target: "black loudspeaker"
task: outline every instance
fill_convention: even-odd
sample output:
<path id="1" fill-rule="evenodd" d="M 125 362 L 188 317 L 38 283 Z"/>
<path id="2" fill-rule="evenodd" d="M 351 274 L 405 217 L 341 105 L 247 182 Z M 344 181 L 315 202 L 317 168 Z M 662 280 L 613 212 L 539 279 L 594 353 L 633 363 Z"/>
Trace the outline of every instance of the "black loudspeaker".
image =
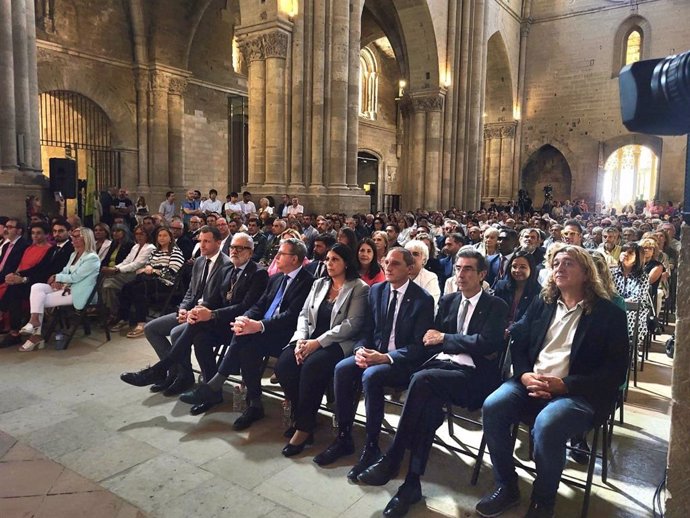
<path id="1" fill-rule="evenodd" d="M 49 161 L 50 185 L 51 192 L 61 192 L 64 199 L 75 199 L 77 196 L 77 185 L 76 162 L 70 159 L 52 158 Z"/>

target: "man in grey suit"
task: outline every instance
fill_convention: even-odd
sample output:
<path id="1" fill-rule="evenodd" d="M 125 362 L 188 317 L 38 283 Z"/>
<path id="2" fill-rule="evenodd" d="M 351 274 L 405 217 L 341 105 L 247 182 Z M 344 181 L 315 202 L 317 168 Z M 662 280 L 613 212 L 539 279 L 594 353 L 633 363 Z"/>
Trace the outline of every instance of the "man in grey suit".
<path id="1" fill-rule="evenodd" d="M 161 360 L 167 358 L 176 341 L 182 337 L 186 328 L 194 323 L 189 321 L 189 312 L 199 304 L 211 309 L 216 309 L 222 306 L 222 297 L 219 285 L 223 278 L 225 268 L 231 264 L 229 258 L 221 252 L 221 243 L 223 238 L 220 231 L 215 227 L 205 226 L 200 229 L 199 235 L 200 257 L 195 260 L 192 269 L 191 282 L 177 312 L 162 316 L 146 324 L 145 335 Z M 137 386 L 152 385 L 151 391 L 156 392 L 162 391 L 167 396 L 177 395 L 192 387 L 195 382 L 191 364 L 190 353 L 169 368 L 154 371 L 147 369 L 137 372 L 123 373 L 120 378 L 127 383 Z"/>

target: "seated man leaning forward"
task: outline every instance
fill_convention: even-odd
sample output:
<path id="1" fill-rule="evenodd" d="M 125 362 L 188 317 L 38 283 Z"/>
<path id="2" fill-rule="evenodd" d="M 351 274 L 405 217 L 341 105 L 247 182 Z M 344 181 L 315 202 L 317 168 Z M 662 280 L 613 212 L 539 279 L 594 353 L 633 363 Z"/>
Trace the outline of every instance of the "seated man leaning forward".
<path id="1" fill-rule="evenodd" d="M 229 258 L 220 251 L 221 235 L 216 227 L 205 226 L 200 229 L 199 238 L 201 256 L 194 261 L 190 284 L 180 305 L 177 313 L 171 313 L 157 318 L 147 323 L 144 329 L 145 335 L 161 361 L 151 367 L 138 372 L 128 372 L 121 375 L 122 381 L 135 386 L 154 385 L 150 388 L 154 392 L 162 391 L 166 396 L 178 395 L 194 385 L 194 376 L 190 359 L 192 338 L 195 331 L 199 329 L 188 313 L 200 303 L 214 310 L 222 305 L 222 295 L 219 286 L 223 278 L 224 270 L 230 263 Z M 177 345 L 177 354 L 171 357 L 171 350 L 181 338 L 189 346 L 182 348 Z"/>
<path id="2" fill-rule="evenodd" d="M 520 497 L 513 456 L 514 440 L 511 436 L 512 426 L 522 420 L 534 421 L 532 432 L 537 473 L 526 518 L 552 517 L 561 475 L 565 464 L 566 441 L 573 436 L 587 432 L 597 423 L 601 423 L 612 409 L 620 386 L 625 379 L 628 359 L 628 336 L 625 312 L 609 300 L 590 255 L 580 246 L 554 244 L 559 248 L 552 254 L 549 265 L 550 273 L 539 298 L 535 299 L 521 319 L 510 328 L 514 343 L 511 349 L 514 375 L 487 398 L 483 407 L 483 427 L 492 462 L 496 489 L 477 503 L 476 510 L 481 516 L 493 517 L 518 504 Z"/>
<path id="3" fill-rule="evenodd" d="M 388 252 L 384 261 L 384 273 L 387 281 L 372 286 L 369 295 L 370 311 L 364 325 L 362 337 L 354 346 L 355 355 L 344 359 L 336 365 L 334 379 L 338 428 L 338 437 L 328 448 L 313 459 L 318 465 L 327 465 L 344 456 L 354 453 L 354 445 L 351 433 L 355 411 L 355 386 L 361 383 L 365 397 L 366 417 L 366 443 L 359 461 L 348 473 L 347 478 L 355 482 L 362 472 L 377 461 L 381 455 L 378 442 L 384 415 L 384 387 L 407 387 L 412 374 L 427 357 L 422 338 L 433 324 L 434 307 L 431 295 L 408 279 L 415 260 L 409 251 L 401 248 L 395 248 Z"/>
<path id="4" fill-rule="evenodd" d="M 246 312 L 234 320 L 232 327 L 234 335 L 215 376 L 206 383 L 201 384 L 194 392 L 184 395 L 183 401 L 195 405 L 201 405 L 219 400 L 222 396 L 222 387 L 228 376 L 240 370 L 247 389 L 248 407 L 241 416 L 237 418 L 233 425 L 234 430 L 242 430 L 248 428 L 254 422 L 264 417 L 264 411 L 261 399 L 261 367 L 264 356 L 269 355 L 278 357 L 296 329 L 298 316 L 309 293 L 314 279 L 312 275 L 301 267 L 307 251 L 306 246 L 300 239 L 290 238 L 282 241 L 277 252 L 277 266 L 280 273 L 271 276 L 265 291 L 259 300 Z"/>
<path id="5" fill-rule="evenodd" d="M 487 269 L 487 261 L 481 253 L 472 247 L 465 247 L 458 252 L 455 267 L 455 275 L 460 291 L 444 296 L 441 300 L 433 329 L 428 330 L 424 337 L 424 344 L 432 357 L 413 375 L 393 443 L 385 455 L 375 464 L 359 475 L 358 481 L 372 485 L 384 485 L 397 474 L 407 448 L 411 451 L 408 473 L 403 484 L 384 510 L 384 516 L 404 516 L 411 506 L 422 498 L 420 478 L 424 472 L 437 428 L 443 423 L 445 416 L 444 405 L 449 402 L 472 410 L 480 408 L 484 400 L 501 383 L 500 358 L 505 349 L 504 331 L 509 307 L 504 301 L 483 291 L 482 285 Z"/>

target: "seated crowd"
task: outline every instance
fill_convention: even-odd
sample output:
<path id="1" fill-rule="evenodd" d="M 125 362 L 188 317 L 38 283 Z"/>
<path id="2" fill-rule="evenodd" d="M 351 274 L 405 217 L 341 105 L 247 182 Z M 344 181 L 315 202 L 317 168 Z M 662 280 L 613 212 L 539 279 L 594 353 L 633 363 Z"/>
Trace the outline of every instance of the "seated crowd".
<path id="1" fill-rule="evenodd" d="M 322 467 L 356 452 L 352 431 L 360 390 L 365 398 L 366 436 L 359 458 L 346 477 L 354 482 L 382 486 L 397 475 L 407 449 L 411 451 L 406 479 L 384 511 L 385 516 L 403 516 L 422 496 L 420 483 L 446 403 L 483 412 L 483 426 L 493 466 L 496 489 L 475 506 L 480 516 L 496 516 L 520 502 L 510 429 L 521 420 L 532 423 L 536 469 L 528 517 L 552 516 L 568 441 L 586 451 L 586 432 L 610 414 L 627 373 L 631 340 L 647 334 L 647 316 L 673 304 L 679 246 L 677 221 L 648 214 L 588 214 L 548 213 L 520 214 L 514 206 L 464 211 L 339 215 L 306 214 L 297 197 L 285 195 L 278 206 L 263 197 L 256 208 L 249 193 L 231 193 L 223 205 L 213 189 L 206 200 L 191 189 L 178 211 L 171 191 L 154 214 L 148 214 L 145 200 L 133 205 L 124 189 L 112 189 L 101 201 L 103 212 L 90 230 L 77 219 L 56 217 L 48 224 L 40 214 L 32 216 L 26 241 L 24 223 L 16 218 L 0 218 L 0 309 L 3 313 L 4 346 L 18 345 L 21 352 L 43 347 L 42 325 L 45 309 L 66 304 L 83 310 L 100 278 L 98 295 L 111 314 L 110 329 L 134 338 L 145 336 L 160 360 L 154 366 L 120 375 L 124 382 L 188 402 L 195 416 L 223 402 L 223 385 L 230 375 L 240 375 L 246 391 L 245 408 L 232 427 L 240 431 L 265 417 L 260 383 L 265 357 L 276 357 L 275 375 L 291 405 L 291 421 L 282 455 L 297 456 L 314 441 L 317 414 L 328 385 L 333 382 L 338 433 L 333 443 L 313 458 Z M 384 453 L 379 446 L 386 388 L 408 389 L 395 439 Z M 177 287 L 183 295 L 177 311 L 149 319 L 151 294 Z M 638 302 L 642 316 L 636 335 L 632 313 L 625 313 L 626 302 Z M 509 341 L 513 375 L 505 379 L 502 363 Z M 191 359 L 193 348 L 203 382 L 196 385 Z"/>

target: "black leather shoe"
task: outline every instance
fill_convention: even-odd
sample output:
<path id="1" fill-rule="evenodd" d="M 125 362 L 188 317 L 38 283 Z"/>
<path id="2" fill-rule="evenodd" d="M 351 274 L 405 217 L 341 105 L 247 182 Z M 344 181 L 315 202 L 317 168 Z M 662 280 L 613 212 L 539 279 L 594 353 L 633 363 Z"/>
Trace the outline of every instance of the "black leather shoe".
<path id="1" fill-rule="evenodd" d="M 155 365 L 136 372 L 125 372 L 120 375 L 121 380 L 131 385 L 141 387 L 158 383 L 162 383 L 165 379 L 167 374 L 167 369 L 157 365 Z"/>
<path id="2" fill-rule="evenodd" d="M 168 373 L 165 379 L 162 383 L 158 383 L 154 384 L 150 387 L 150 391 L 155 393 L 164 391 L 176 380 L 176 375 L 171 369 Z"/>
<path id="3" fill-rule="evenodd" d="M 569 452 L 569 457 L 578 464 L 583 465 L 589 464 L 590 454 L 590 449 L 587 443 L 586 438 L 579 437 L 577 438 L 572 438 L 570 441 L 571 447 L 577 449 L 571 449 Z"/>
<path id="4" fill-rule="evenodd" d="M 554 505 L 545 505 L 532 501 L 524 518 L 552 518 L 555 516 L 554 509 Z"/>
<path id="5" fill-rule="evenodd" d="M 365 447 L 357 464 L 348 472 L 347 477 L 351 482 L 358 482 L 358 476 L 371 465 L 378 461 L 381 456 L 381 452 L 378 446 L 370 446 Z"/>
<path id="6" fill-rule="evenodd" d="M 222 391 L 214 391 L 206 384 L 201 384 L 194 390 L 192 390 L 182 393 L 179 398 L 182 402 L 190 404 L 195 406 L 205 404 L 217 404 L 223 401 Z"/>
<path id="7" fill-rule="evenodd" d="M 422 496 L 420 484 L 404 483 L 398 490 L 396 494 L 387 505 L 383 512 L 383 516 L 391 518 L 396 518 L 404 516 L 408 513 L 411 506 L 421 500 Z"/>
<path id="8" fill-rule="evenodd" d="M 293 426 L 291 426 L 285 430 L 283 434 L 283 437 L 290 439 L 294 434 L 296 430 L 297 429 Z"/>
<path id="9" fill-rule="evenodd" d="M 233 430 L 239 431 L 243 430 L 249 427 L 256 421 L 261 420 L 265 415 L 263 407 L 257 407 L 249 406 L 242 414 L 241 416 L 237 418 L 233 424 Z"/>
<path id="10" fill-rule="evenodd" d="M 192 406 L 190 410 L 190 414 L 194 416 L 199 415 L 205 413 L 212 408 L 221 402 L 222 402 L 222 398 L 218 403 L 212 403 L 208 402 Z"/>
<path id="11" fill-rule="evenodd" d="M 510 508 L 519 504 L 520 500 L 520 494 L 517 485 L 511 487 L 507 486 L 501 486 L 495 489 L 493 493 L 484 497 L 476 504 L 475 509 L 477 513 L 481 516 L 488 518 L 494 517 L 499 515 Z"/>
<path id="12" fill-rule="evenodd" d="M 193 387 L 195 382 L 193 374 L 186 373 L 184 374 L 179 374 L 175 379 L 170 386 L 163 391 L 163 395 L 167 397 L 176 396 L 182 393 L 187 391 Z"/>
<path id="13" fill-rule="evenodd" d="M 399 473 L 400 466 L 399 461 L 395 461 L 388 455 L 384 455 L 381 459 L 366 469 L 357 477 L 359 482 L 369 485 L 376 486 L 381 486 L 386 484 Z"/>
<path id="14" fill-rule="evenodd" d="M 313 433 L 310 433 L 306 439 L 301 444 L 295 445 L 288 443 L 286 445 L 282 450 L 282 454 L 286 457 L 289 457 L 300 454 L 304 449 L 307 446 L 313 445 L 314 439 Z"/>
<path id="15" fill-rule="evenodd" d="M 354 453 L 355 449 L 351 435 L 341 436 L 339 435 L 328 448 L 314 457 L 313 462 L 321 466 L 325 466 L 333 463 L 342 457 L 350 455 Z"/>

